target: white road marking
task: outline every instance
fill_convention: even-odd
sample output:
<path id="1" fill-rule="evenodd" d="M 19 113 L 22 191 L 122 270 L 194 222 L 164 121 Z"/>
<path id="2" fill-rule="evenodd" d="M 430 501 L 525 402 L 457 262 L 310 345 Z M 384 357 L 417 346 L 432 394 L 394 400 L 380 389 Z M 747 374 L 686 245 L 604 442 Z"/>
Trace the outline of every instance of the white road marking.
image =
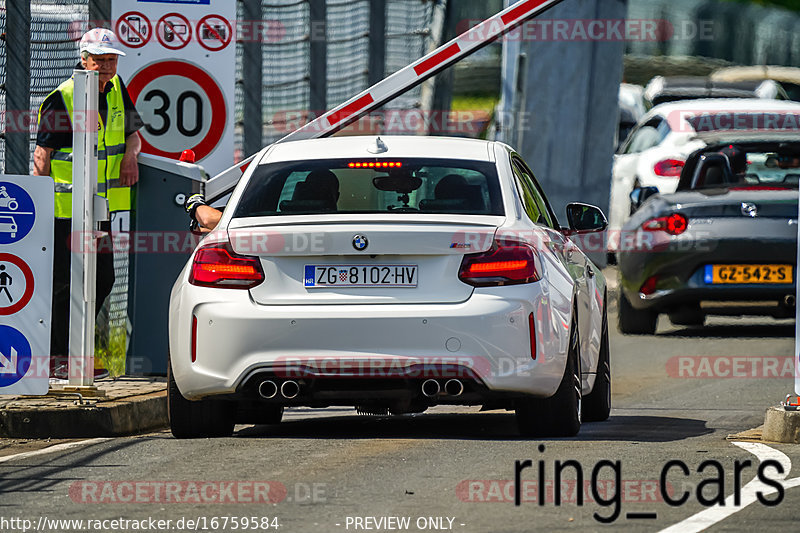
<path id="1" fill-rule="evenodd" d="M 0 457 L 0 463 L 42 455 L 68 450 L 74 448 L 96 444 L 107 441 L 112 440 L 111 438 L 96 438 L 74 442 L 64 443 L 33 451 L 25 452 L 7 456 Z"/>
<path id="2" fill-rule="evenodd" d="M 660 531 L 659 533 L 694 533 L 702 531 L 721 521 L 757 501 L 756 493 L 760 491 L 762 495 L 767 495 L 777 492 L 774 488 L 764 484 L 756 477 L 741 488 L 741 501 L 739 506 L 734 506 L 734 495 L 727 496 L 724 506 L 714 506 L 699 512 L 678 523 Z M 785 489 L 800 486 L 800 477 L 787 480 L 786 476 L 791 472 L 792 463 L 788 456 L 775 449 L 760 443 L 734 442 L 733 444 L 755 455 L 761 463 L 766 460 L 774 460 L 780 463 L 783 468 L 784 473 L 780 474 L 774 469 L 770 469 L 770 479 L 780 482 Z"/>

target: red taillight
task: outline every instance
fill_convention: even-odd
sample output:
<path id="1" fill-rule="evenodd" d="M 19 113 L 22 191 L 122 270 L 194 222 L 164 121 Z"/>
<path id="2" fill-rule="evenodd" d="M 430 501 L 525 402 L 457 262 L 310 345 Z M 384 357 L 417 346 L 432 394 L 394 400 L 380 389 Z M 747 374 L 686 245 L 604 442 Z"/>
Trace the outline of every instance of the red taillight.
<path id="1" fill-rule="evenodd" d="M 540 280 L 538 267 L 537 269 L 537 258 L 532 247 L 526 244 L 514 242 L 499 243 L 495 242 L 492 248 L 486 252 L 464 256 L 459 273 L 459 280 L 474 286 L 495 286 L 528 283 Z"/>
<path id="2" fill-rule="evenodd" d="M 652 294 L 656 291 L 656 286 L 658 279 L 655 275 L 652 277 L 648 278 L 642 286 L 639 291 L 642 295 L 648 296 Z"/>
<path id="3" fill-rule="evenodd" d="M 197 348 L 197 318 L 193 314 L 192 319 L 191 346 L 191 361 L 192 363 L 196 362 L 196 358 L 197 354 L 196 350 Z"/>
<path id="4" fill-rule="evenodd" d="M 243 256 L 235 253 L 229 243 L 217 243 L 208 245 L 198 250 L 193 261 L 189 282 L 194 285 L 207 287 L 239 289 L 249 289 L 263 282 L 264 276 L 259 260 L 254 257 Z"/>
<path id="5" fill-rule="evenodd" d="M 654 173 L 661 177 L 679 177 L 685 165 L 685 161 L 674 159 L 668 159 L 657 162 L 654 166 Z"/>
<path id="6" fill-rule="evenodd" d="M 688 226 L 688 221 L 686 217 L 677 213 L 673 213 L 672 215 L 650 219 L 642 225 L 642 230 L 647 231 L 663 231 L 671 235 L 679 235 L 685 232 Z"/>
<path id="7" fill-rule="evenodd" d="M 529 316 L 529 332 L 530 340 L 531 357 L 534 361 L 537 356 L 536 338 L 535 329 L 535 318 L 532 312 Z"/>

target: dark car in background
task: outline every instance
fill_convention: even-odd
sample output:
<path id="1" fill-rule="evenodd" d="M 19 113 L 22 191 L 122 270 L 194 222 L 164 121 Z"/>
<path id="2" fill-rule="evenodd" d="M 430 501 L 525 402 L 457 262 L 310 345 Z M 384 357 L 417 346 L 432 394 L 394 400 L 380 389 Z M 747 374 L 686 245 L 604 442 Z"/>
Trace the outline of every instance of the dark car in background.
<path id="1" fill-rule="evenodd" d="M 676 193 L 660 195 L 651 187 L 635 190 L 630 197 L 637 210 L 623 227 L 618 257 L 620 281 L 619 327 L 624 334 L 654 334 L 659 314 L 666 313 L 676 326 L 702 326 L 707 315 L 759 315 L 780 318 L 794 317 L 798 227 L 798 182 L 800 178 L 800 132 L 747 133 L 707 132 L 701 135 L 707 146 L 690 155 L 683 170 Z M 736 168 L 735 158 L 741 158 L 741 168 Z"/>

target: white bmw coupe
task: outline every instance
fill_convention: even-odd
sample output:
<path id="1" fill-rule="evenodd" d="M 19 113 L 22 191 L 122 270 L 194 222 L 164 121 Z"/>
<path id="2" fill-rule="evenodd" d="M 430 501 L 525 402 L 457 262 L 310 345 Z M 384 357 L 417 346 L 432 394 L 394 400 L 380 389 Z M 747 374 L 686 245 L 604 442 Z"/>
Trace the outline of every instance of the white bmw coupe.
<path id="1" fill-rule="evenodd" d="M 179 438 L 231 435 L 235 424 L 278 424 L 286 407 L 354 406 L 365 413 L 418 413 L 438 404 L 481 405 L 488 409 L 515 410 L 521 434 L 529 436 L 574 436 L 583 422 L 608 419 L 611 401 L 606 286 L 602 273 L 571 240 L 579 235 L 605 230 L 606 220 L 599 208 L 575 202 L 567 207 L 568 228 L 561 226 L 529 167 L 509 146 L 494 142 L 438 137 L 342 137 L 275 144 L 263 150 L 248 168 L 229 200 L 219 225 L 201 241 L 175 283 L 170 302 L 169 418 L 173 435 Z"/>

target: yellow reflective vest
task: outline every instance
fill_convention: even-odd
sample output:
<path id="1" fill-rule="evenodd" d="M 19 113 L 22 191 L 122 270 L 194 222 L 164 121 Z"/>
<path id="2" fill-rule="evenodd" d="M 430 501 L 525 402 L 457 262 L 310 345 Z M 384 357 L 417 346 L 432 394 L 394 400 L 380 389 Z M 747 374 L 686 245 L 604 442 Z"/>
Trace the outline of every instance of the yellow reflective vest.
<path id="1" fill-rule="evenodd" d="M 113 87 L 106 95 L 108 106 L 107 123 L 103 123 L 102 117 L 98 117 L 98 194 L 108 198 L 110 212 L 131 210 L 131 194 L 130 187 L 120 187 L 120 173 L 122 160 L 125 152 L 125 113 L 121 82 L 119 76 L 114 76 L 110 82 Z M 52 151 L 50 174 L 55 183 L 55 218 L 72 218 L 72 194 L 73 150 L 71 146 Z M 70 118 L 70 123 L 74 128 L 74 80 L 70 78 L 62 83 L 52 94 L 56 92 L 60 93 Z M 40 107 L 38 120 L 42 122 L 42 112 Z"/>

